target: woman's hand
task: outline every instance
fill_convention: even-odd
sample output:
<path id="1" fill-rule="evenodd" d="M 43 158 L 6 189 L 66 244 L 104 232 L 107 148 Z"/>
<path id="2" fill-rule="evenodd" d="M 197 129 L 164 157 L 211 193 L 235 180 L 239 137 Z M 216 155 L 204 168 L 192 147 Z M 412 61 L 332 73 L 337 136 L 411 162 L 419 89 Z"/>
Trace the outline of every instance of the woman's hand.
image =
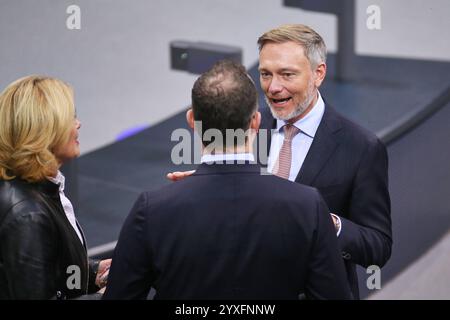
<path id="1" fill-rule="evenodd" d="M 111 265 L 112 259 L 106 259 L 101 261 L 100 261 L 98 269 L 96 278 L 95 283 L 98 287 L 102 288 L 106 286 L 110 267 Z"/>

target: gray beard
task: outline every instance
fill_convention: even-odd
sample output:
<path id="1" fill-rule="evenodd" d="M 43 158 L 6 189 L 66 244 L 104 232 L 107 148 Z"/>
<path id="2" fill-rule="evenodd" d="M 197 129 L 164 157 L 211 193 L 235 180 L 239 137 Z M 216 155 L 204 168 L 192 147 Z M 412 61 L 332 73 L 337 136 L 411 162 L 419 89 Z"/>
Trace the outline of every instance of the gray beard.
<path id="1" fill-rule="evenodd" d="M 271 105 L 269 100 L 265 95 L 265 98 L 266 102 L 269 107 L 273 117 L 276 119 L 286 121 L 295 118 L 304 113 L 314 98 L 315 94 L 318 94 L 314 92 L 312 93 L 307 95 L 306 99 L 301 103 L 300 102 L 292 112 L 285 116 L 281 116 L 276 113 L 274 109 Z"/>

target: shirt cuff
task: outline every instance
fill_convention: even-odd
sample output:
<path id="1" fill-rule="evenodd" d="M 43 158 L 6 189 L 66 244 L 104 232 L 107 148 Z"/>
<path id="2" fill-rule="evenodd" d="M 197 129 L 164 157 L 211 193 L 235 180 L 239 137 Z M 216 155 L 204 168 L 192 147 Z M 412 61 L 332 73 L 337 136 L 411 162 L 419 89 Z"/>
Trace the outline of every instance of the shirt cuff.
<path id="1" fill-rule="evenodd" d="M 340 217 L 335 214 L 331 213 L 330 213 L 338 222 L 338 229 L 336 234 L 338 235 L 336 236 L 339 236 L 341 232 L 342 226 L 341 220 Z"/>

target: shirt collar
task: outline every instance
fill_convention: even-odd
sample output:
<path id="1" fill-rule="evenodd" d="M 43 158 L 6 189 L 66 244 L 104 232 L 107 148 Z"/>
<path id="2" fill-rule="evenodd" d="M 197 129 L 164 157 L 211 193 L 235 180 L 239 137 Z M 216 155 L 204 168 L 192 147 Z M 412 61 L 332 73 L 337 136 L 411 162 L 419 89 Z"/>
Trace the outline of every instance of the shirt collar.
<path id="1" fill-rule="evenodd" d="M 308 136 L 314 138 L 315 135 L 319 126 L 325 110 L 325 105 L 323 100 L 319 91 L 318 92 L 318 98 L 316 103 L 307 115 L 301 119 L 300 119 L 293 124 L 295 126 Z M 276 129 L 277 129 L 278 133 L 282 127 L 287 123 L 286 121 L 277 119 Z"/>
<path id="2" fill-rule="evenodd" d="M 56 177 L 48 177 L 48 181 L 49 180 L 54 183 L 58 185 L 59 185 L 59 190 L 60 192 L 64 191 L 65 183 L 65 178 L 61 171 L 58 170 Z"/>
<path id="3" fill-rule="evenodd" d="M 254 155 L 250 153 L 226 153 L 224 154 L 208 154 L 202 155 L 201 159 L 201 163 L 215 162 L 222 161 L 245 161 L 254 162 Z"/>

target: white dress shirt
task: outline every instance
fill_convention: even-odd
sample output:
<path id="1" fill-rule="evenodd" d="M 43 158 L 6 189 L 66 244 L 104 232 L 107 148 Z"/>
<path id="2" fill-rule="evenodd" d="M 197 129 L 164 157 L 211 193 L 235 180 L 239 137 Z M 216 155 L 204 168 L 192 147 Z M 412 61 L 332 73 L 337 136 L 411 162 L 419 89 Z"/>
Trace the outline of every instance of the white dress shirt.
<path id="1" fill-rule="evenodd" d="M 77 223 L 73 207 L 69 199 L 65 196 L 64 192 L 65 182 L 65 178 L 63 174 L 58 170 L 57 176 L 55 178 L 51 177 L 48 178 L 50 181 L 58 185 L 59 185 L 59 193 L 62 205 L 65 213 L 71 225 L 77 234 L 82 244 L 84 244 L 83 239 L 83 237 L 77 225 Z"/>
<path id="2" fill-rule="evenodd" d="M 292 152 L 290 173 L 288 179 L 294 182 L 299 173 L 310 148 L 323 116 L 325 109 L 325 105 L 319 91 L 318 94 L 318 98 L 315 105 L 305 117 L 292 124 L 301 130 L 292 140 Z M 270 150 L 268 161 L 268 172 L 272 173 L 275 164 L 284 140 L 284 133 L 283 126 L 288 122 L 277 119 L 276 129 L 272 134 Z M 339 222 L 339 228 L 337 231 L 337 237 L 340 233 L 342 228 L 341 220 L 338 215 L 331 213 Z"/>
<path id="3" fill-rule="evenodd" d="M 223 154 L 208 154 L 202 155 L 201 159 L 201 163 L 209 163 L 213 162 L 218 163 L 224 163 L 230 162 L 228 163 L 233 163 L 236 161 L 244 163 L 245 162 L 254 162 L 254 155 L 250 153 L 227 153 Z"/>
<path id="4" fill-rule="evenodd" d="M 299 173 L 312 143 L 323 116 L 325 108 L 323 100 L 319 92 L 318 93 L 318 98 L 316 103 L 307 115 L 303 118 L 295 122 L 293 125 L 301 131 L 296 135 L 295 135 L 292 141 L 292 153 L 290 173 L 288 178 L 290 181 L 294 181 Z M 283 126 L 288 122 L 281 120 L 277 120 L 276 129 L 272 135 L 271 142 L 270 151 L 268 159 L 268 171 L 272 173 L 275 164 L 279 154 L 284 138 L 284 133 Z"/>

